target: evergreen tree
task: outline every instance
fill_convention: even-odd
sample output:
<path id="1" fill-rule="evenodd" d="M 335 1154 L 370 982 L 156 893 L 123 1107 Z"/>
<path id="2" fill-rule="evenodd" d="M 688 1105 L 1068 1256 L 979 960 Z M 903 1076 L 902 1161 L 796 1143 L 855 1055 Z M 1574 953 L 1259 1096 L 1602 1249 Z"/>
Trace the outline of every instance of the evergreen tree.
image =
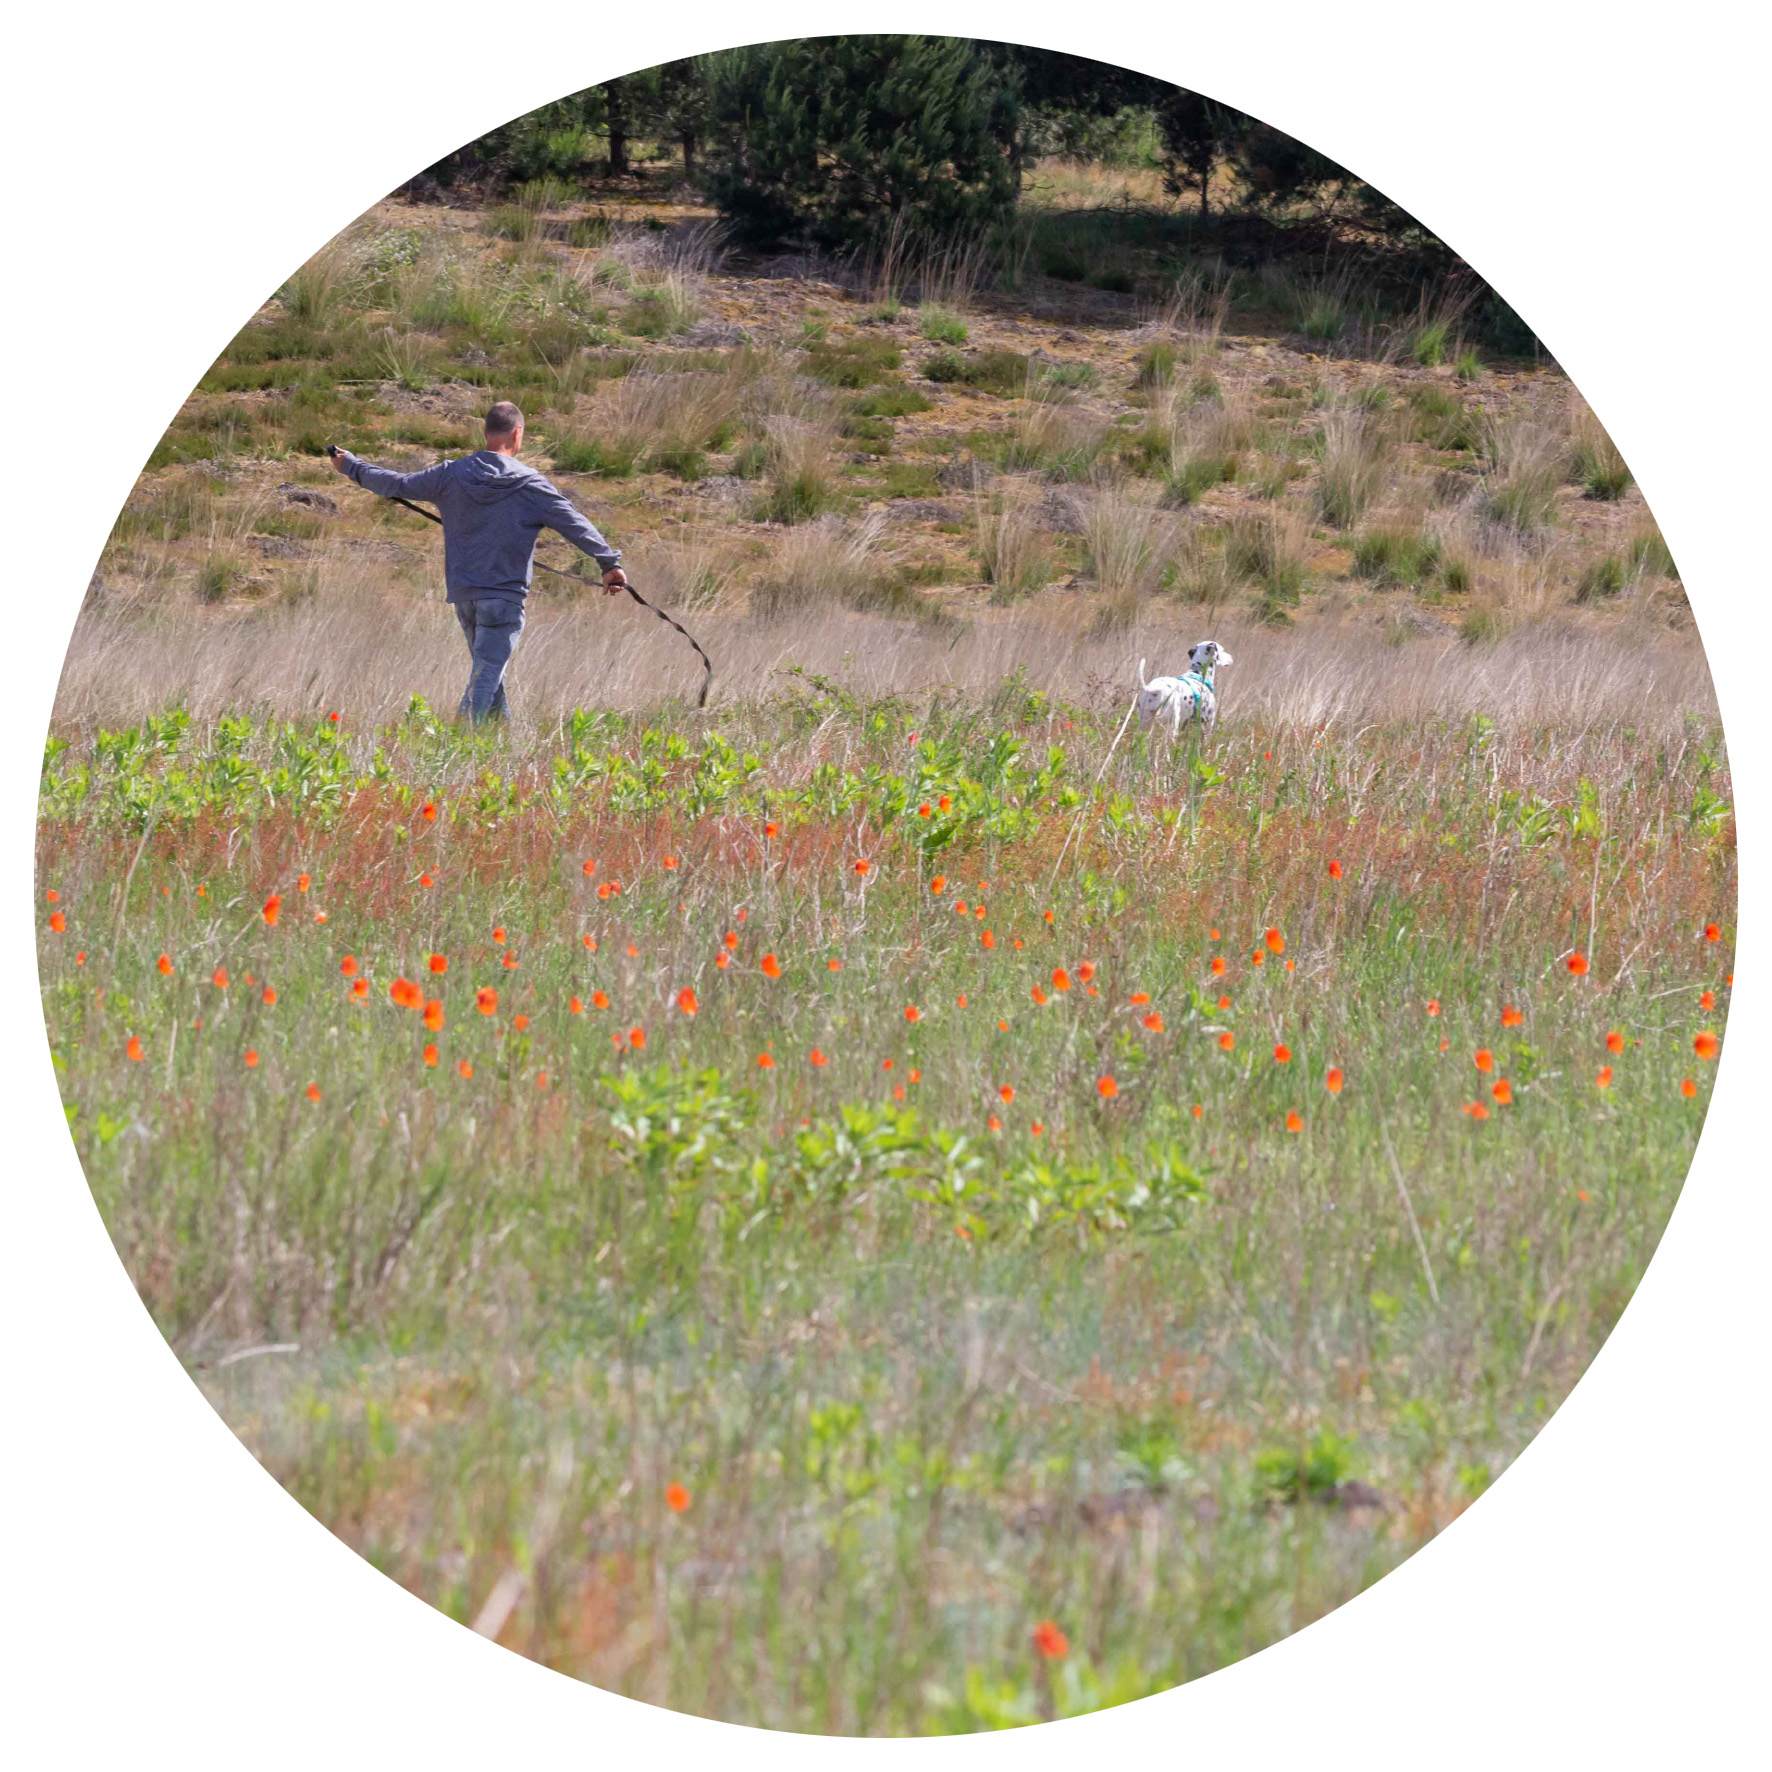
<path id="1" fill-rule="evenodd" d="M 856 245 L 893 225 L 930 238 L 975 231 L 1004 215 L 1016 199 L 1017 183 L 1009 152 L 1021 110 L 1016 76 L 969 40 L 879 35 L 833 37 L 751 46 L 709 58 L 710 134 L 706 182 L 710 195 L 741 237 L 757 242 L 801 236 L 830 247 Z"/>

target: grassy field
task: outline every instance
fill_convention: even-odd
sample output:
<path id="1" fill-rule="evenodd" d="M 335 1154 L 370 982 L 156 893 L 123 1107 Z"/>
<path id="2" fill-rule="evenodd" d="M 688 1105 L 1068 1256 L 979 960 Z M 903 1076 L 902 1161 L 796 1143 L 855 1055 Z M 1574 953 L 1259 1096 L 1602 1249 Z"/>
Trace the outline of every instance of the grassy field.
<path id="1" fill-rule="evenodd" d="M 1564 1398 L 1632 1295 L 1687 1172 L 1728 1002 L 1736 883 L 1730 781 L 1708 675 L 1674 564 L 1623 461 L 1556 366 L 1498 353 L 1457 291 L 1400 306 L 1354 276 L 1195 257 L 1146 176 L 1044 164 L 1004 242 L 916 264 L 730 261 L 698 212 L 660 190 L 615 204 L 534 186 L 497 205 L 380 204 L 269 300 L 200 381 L 119 516 L 75 630 L 45 760 L 39 831 L 43 1005 L 73 1137 L 126 1269 L 197 1384 L 280 1483 L 394 1580 L 507 1646 L 600 1686 L 713 1717 L 786 1729 L 881 1734 L 988 1729 L 1095 1709 L 1196 1677 L 1298 1629 L 1392 1568 L 1483 1492 Z M 643 611 L 539 580 L 503 730 L 463 733 L 444 720 L 465 674 L 431 525 L 343 484 L 318 456 L 328 441 L 407 467 L 471 446 L 485 404 L 508 394 L 530 412 L 530 448 L 715 655 L 714 702 L 693 713 L 694 655 Z M 1164 671 L 1209 634 L 1233 650 L 1216 737 L 1172 754 L 1120 729 L 1139 658 Z"/>
<path id="2" fill-rule="evenodd" d="M 696 716 L 602 710 L 507 733 L 460 734 L 418 704 L 384 721 L 166 712 L 127 727 L 68 721 L 46 757 L 40 838 L 43 1002 L 74 1139 L 118 1250 L 150 1311 L 219 1412 L 292 1494 L 396 1581 L 513 1648 L 601 1686 L 710 1716 L 789 1729 L 881 1733 L 982 1729 L 1094 1709 L 1195 1677 L 1297 1629 L 1394 1567 L 1484 1490 L 1563 1399 L 1628 1300 L 1677 1196 L 1701 1121 L 1726 1000 L 1735 883 L 1727 772 L 1712 718 L 1672 704 L 1617 718 L 1595 674 L 1549 718 L 1404 714 L 1364 724 L 1229 713 L 1209 751 L 1156 757 L 1116 735 L 1119 700 L 1064 699 L 1011 677 L 966 691 L 864 697 L 812 672 Z"/>

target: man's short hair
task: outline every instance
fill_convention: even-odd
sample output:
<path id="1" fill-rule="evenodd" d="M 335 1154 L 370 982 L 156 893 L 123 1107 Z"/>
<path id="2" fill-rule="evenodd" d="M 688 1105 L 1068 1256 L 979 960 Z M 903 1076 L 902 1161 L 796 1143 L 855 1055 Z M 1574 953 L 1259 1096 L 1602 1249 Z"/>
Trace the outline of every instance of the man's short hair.
<path id="1" fill-rule="evenodd" d="M 491 406 L 484 419 L 484 430 L 489 437 L 511 435 L 524 426 L 525 420 L 522 412 L 514 402 L 500 401 Z"/>

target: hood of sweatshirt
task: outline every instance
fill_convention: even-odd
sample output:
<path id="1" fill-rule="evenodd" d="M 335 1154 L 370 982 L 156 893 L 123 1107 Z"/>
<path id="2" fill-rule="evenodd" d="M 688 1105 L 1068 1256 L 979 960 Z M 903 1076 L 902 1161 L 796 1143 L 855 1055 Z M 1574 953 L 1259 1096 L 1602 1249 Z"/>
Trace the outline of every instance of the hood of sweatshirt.
<path id="1" fill-rule="evenodd" d="M 494 504 L 540 478 L 538 472 L 508 455 L 488 450 L 482 450 L 462 459 L 458 472 L 462 493 L 478 504 Z"/>

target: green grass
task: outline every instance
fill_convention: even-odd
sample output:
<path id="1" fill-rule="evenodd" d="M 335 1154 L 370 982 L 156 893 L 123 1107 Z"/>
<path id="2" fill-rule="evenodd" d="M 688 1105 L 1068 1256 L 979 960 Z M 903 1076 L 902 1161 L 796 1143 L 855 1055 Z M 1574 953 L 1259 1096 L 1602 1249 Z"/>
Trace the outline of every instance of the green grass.
<path id="1" fill-rule="evenodd" d="M 919 320 L 920 335 L 925 339 L 953 346 L 964 345 L 968 336 L 968 327 L 959 315 L 948 309 L 931 305 L 921 309 Z"/>
<path id="2" fill-rule="evenodd" d="M 73 1139 L 131 1282 L 205 1392 L 278 1482 L 395 1581 L 468 1623 L 512 1569 L 526 1577 L 499 1640 L 553 1667 L 645 1700 L 770 1728 L 879 1734 L 966 1729 L 1090 1709 L 1202 1675 L 1299 1629 L 1406 1558 L 1530 1441 L 1611 1330 L 1654 1249 L 1691 1157 L 1710 1082 L 1691 1045 L 1730 960 L 1692 932 L 1734 914 L 1728 822 L 1693 813 L 1725 780 L 1711 756 L 1609 723 L 1579 734 L 1431 720 L 1369 728 L 1224 726 L 1175 791 L 1134 740 L 1104 768 L 1115 723 L 1007 682 L 974 698 L 872 703 L 803 676 L 707 721 L 576 713 L 533 740 L 441 727 L 422 704 L 384 731 L 236 718 L 67 734 L 46 757 L 40 820 L 40 959 L 44 1013 Z M 1043 1618 L 1069 1637 L 1068 1656 L 1042 1666 L 1028 1641 Z M 440 1006 L 433 1025 L 390 998 L 400 979 Z M 1598 946 L 1587 920 L 1590 880 L 1634 882 L 1601 897 Z M 1335 1497 L 1356 1478 L 1384 1505 L 1350 1512 Z M 300 1343 L 224 1367 L 227 1351 Z"/>
<path id="3" fill-rule="evenodd" d="M 932 382 L 961 384 L 1002 397 L 1011 397 L 1024 393 L 1028 386 L 1029 362 L 1024 354 L 1002 350 L 986 352 L 969 357 L 951 349 L 933 353 L 923 366 L 924 377 Z"/>
<path id="4" fill-rule="evenodd" d="M 1442 543 L 1428 531 L 1382 528 L 1363 533 L 1354 544 L 1354 576 L 1369 580 L 1382 587 L 1427 585 L 1439 575 L 1446 563 Z"/>
<path id="5" fill-rule="evenodd" d="M 816 343 L 807 350 L 806 371 L 820 381 L 837 388 L 860 389 L 891 380 L 902 364 L 902 351 L 890 340 L 860 338 Z"/>

